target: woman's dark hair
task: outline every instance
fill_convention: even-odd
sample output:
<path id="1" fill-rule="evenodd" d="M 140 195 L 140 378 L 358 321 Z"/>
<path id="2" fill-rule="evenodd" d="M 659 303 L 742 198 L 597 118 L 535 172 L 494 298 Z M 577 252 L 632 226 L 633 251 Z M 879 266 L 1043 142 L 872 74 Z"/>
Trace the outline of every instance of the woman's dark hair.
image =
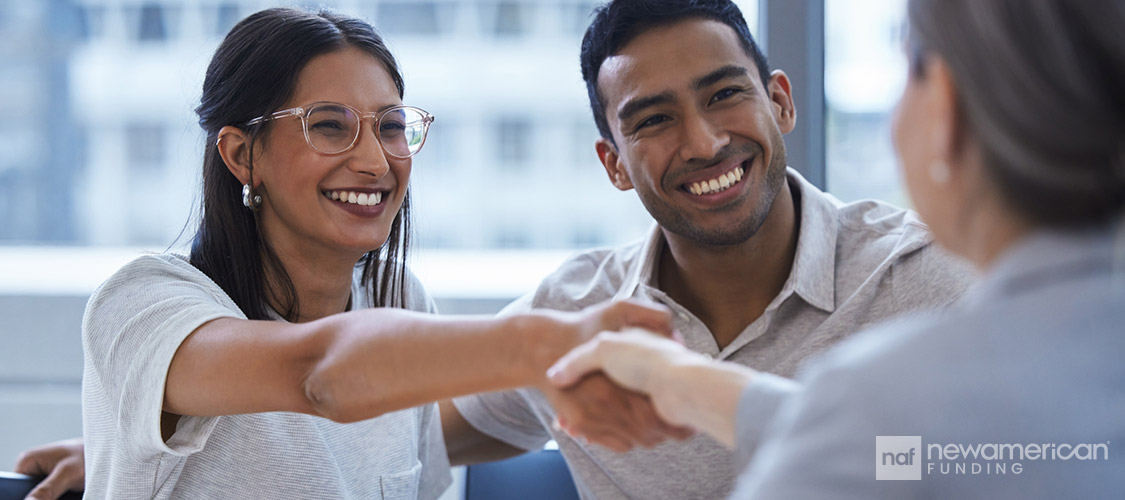
<path id="1" fill-rule="evenodd" d="M 605 106 L 597 84 L 601 66 L 607 58 L 618 53 L 628 43 L 647 30 L 692 18 L 708 19 L 723 23 L 734 30 L 745 53 L 754 61 L 763 85 L 769 87 L 770 71 L 766 57 L 756 43 L 738 6 L 730 0 L 614 0 L 595 10 L 593 20 L 586 31 L 581 44 L 580 65 L 594 119 L 602 137 L 614 143 L 605 114 Z"/>
<path id="2" fill-rule="evenodd" d="M 1100 224 L 1121 214 L 1125 207 L 1125 5 L 1118 0 L 911 0 L 907 7 L 913 76 L 924 77 L 922 59 L 929 53 L 938 53 L 950 68 L 967 131 L 981 144 L 986 171 L 1006 203 L 1027 220 L 1040 226 L 1075 226 Z"/>
<path id="3" fill-rule="evenodd" d="M 242 205 L 242 185 L 228 169 L 220 155 L 216 144 L 219 131 L 225 126 L 239 126 L 251 136 L 249 165 L 252 175 L 254 144 L 270 122 L 254 126 L 243 125 L 252 119 L 277 111 L 292 95 L 300 72 L 312 58 L 346 48 L 359 48 L 381 62 L 396 85 L 400 98 L 405 88 L 396 61 L 372 26 L 361 20 L 326 11 L 310 12 L 276 7 L 252 14 L 233 28 L 216 51 L 206 72 L 200 106 L 195 110 L 206 136 L 203 166 L 202 216 L 190 250 L 190 263 L 216 282 L 250 319 L 267 319 L 271 302 L 284 319 L 295 322 L 299 315 L 298 296 L 287 271 L 260 231 L 257 212 Z M 381 248 L 367 253 L 361 260 L 363 280 L 376 306 L 400 306 L 404 305 L 405 263 L 410 234 L 409 192 L 395 218 L 387 241 Z"/>

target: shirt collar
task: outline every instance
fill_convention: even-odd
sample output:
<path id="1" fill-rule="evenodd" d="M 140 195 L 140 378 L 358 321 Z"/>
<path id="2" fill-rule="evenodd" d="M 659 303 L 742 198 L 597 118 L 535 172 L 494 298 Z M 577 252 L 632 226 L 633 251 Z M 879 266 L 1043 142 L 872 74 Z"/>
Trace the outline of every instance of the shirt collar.
<path id="1" fill-rule="evenodd" d="M 781 293 L 782 297 L 791 292 L 797 293 L 811 305 L 828 312 L 835 311 L 836 242 L 838 229 L 837 214 L 842 203 L 834 197 L 821 191 L 793 169 L 788 168 L 788 181 L 795 196 L 799 198 L 800 214 L 800 224 L 796 251 L 792 271 Z"/>
<path id="2" fill-rule="evenodd" d="M 1014 245 L 998 258 L 972 292 L 972 298 L 968 303 L 979 304 L 988 299 L 1013 296 L 1047 284 L 1094 273 L 1111 273 L 1118 281 L 1120 290 L 1125 291 L 1125 218 L 1111 224 L 1084 230 L 1041 230 L 1028 236 Z"/>
<path id="3" fill-rule="evenodd" d="M 787 172 L 788 182 L 800 204 L 800 224 L 795 259 L 790 275 L 779 296 L 783 298 L 793 293 L 797 293 L 812 305 L 825 311 L 832 312 L 835 306 L 835 248 L 838 225 L 836 214 L 840 202 L 833 197 L 822 192 L 802 177 L 796 170 L 789 168 Z M 614 298 L 618 300 L 633 297 L 641 284 L 656 289 L 657 268 L 660 255 L 665 245 L 663 233 L 658 224 L 653 224 L 648 236 L 639 249 L 637 257 L 631 264 L 622 286 Z"/>

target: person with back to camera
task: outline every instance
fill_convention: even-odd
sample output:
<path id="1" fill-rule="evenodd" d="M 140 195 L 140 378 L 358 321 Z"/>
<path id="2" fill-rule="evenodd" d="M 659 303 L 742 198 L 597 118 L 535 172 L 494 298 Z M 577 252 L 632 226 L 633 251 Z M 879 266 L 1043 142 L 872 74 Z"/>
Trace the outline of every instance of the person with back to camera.
<path id="1" fill-rule="evenodd" d="M 643 333 L 599 337 L 567 354 L 549 373 L 563 387 L 590 371 L 601 370 L 622 385 L 652 395 L 659 413 L 672 422 L 699 427 L 740 451 L 741 463 L 750 462 L 732 499 L 856 498 L 1118 498 L 1125 489 L 1125 463 L 1119 454 L 1125 435 L 1125 221 L 1125 30 L 1125 2 L 1105 0 L 908 0 L 909 79 L 894 115 L 893 138 L 909 193 L 940 244 L 972 261 L 986 275 L 961 306 L 952 312 L 886 325 L 850 340 L 808 366 L 798 384 L 736 365 L 708 360 L 674 343 Z M 975 445 L 1010 446 L 998 460 L 969 458 L 940 450 Z M 878 437 L 907 437 L 922 448 L 879 448 Z M 878 473 L 912 469 L 916 480 L 876 480 Z M 781 407 L 765 433 L 752 421 Z M 898 452 L 902 463 L 886 458 Z"/>
<path id="2" fill-rule="evenodd" d="M 449 485 L 449 470 L 436 405 L 427 403 L 456 395 L 540 383 L 547 365 L 599 330 L 638 324 L 671 333 L 666 311 L 628 302 L 606 304 L 574 314 L 533 312 L 508 318 L 435 317 L 431 300 L 404 267 L 409 231 L 409 180 L 412 158 L 424 144 L 431 114 L 402 103 L 403 83 L 394 58 L 368 23 L 332 13 L 269 8 L 238 22 L 218 48 L 208 68 L 197 113 L 206 135 L 202 218 L 189 255 L 143 255 L 122 268 L 93 293 L 84 316 L 83 421 L 89 498 L 435 498 Z"/>

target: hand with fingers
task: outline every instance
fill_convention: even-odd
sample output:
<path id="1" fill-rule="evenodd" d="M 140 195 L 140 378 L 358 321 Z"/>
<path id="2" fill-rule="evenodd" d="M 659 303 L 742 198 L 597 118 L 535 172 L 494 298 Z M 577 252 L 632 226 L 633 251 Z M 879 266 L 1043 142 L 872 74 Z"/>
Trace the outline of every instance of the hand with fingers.
<path id="1" fill-rule="evenodd" d="M 568 434 L 608 448 L 618 452 L 624 452 L 636 447 L 650 448 L 669 439 L 682 440 L 694 434 L 692 429 L 670 425 L 659 417 L 650 400 L 646 395 L 623 389 L 601 374 L 592 374 L 563 389 L 548 387 L 543 392 L 556 411 L 557 418 L 556 423 Z"/>
<path id="2" fill-rule="evenodd" d="M 754 370 L 737 364 L 714 361 L 666 337 L 635 328 L 620 332 L 603 332 L 559 359 L 548 371 L 548 380 L 563 391 L 579 387 L 594 374 L 606 377 L 622 388 L 647 396 L 658 418 L 669 425 L 690 427 L 705 431 L 729 446 L 733 445 L 734 421 L 739 395 L 756 375 Z"/>
<path id="3" fill-rule="evenodd" d="M 657 417 L 648 396 L 622 389 L 602 375 L 592 375 L 569 387 L 561 390 L 544 381 L 537 385 L 556 410 L 558 417 L 557 424 L 571 434 L 618 451 L 626 451 L 637 446 L 651 447 L 670 438 L 682 439 L 691 435 L 693 431 L 668 425 Z M 570 341 L 563 350 L 552 352 L 551 363 L 578 345 L 591 339 L 602 332 L 611 332 L 631 328 L 640 328 L 672 337 L 673 331 L 670 313 L 662 306 L 631 300 L 608 302 L 587 308 L 575 314 L 564 315 L 575 334 L 566 338 Z"/>
<path id="4" fill-rule="evenodd" d="M 85 481 L 84 445 L 82 437 L 54 442 L 24 451 L 19 457 L 15 466 L 15 472 L 32 476 L 47 476 L 28 494 L 27 499 L 42 500 L 56 500 L 68 491 L 84 491 Z"/>

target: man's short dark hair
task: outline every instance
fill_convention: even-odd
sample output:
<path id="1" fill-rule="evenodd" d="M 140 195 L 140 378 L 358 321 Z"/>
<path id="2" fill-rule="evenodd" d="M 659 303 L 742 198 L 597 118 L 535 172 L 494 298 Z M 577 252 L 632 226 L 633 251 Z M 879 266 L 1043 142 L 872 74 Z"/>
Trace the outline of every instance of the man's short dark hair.
<path id="1" fill-rule="evenodd" d="M 688 18 L 701 18 L 717 21 L 731 27 L 737 35 L 744 51 L 754 61 L 764 86 L 768 84 L 770 74 L 766 58 L 753 38 L 740 9 L 730 0 L 614 0 L 596 10 L 594 17 L 583 38 L 580 57 L 582 73 L 587 89 L 591 108 L 600 134 L 609 141 L 614 142 L 605 114 L 605 106 L 597 85 L 600 67 L 607 58 L 615 54 L 637 36 L 651 28 L 669 24 Z"/>

